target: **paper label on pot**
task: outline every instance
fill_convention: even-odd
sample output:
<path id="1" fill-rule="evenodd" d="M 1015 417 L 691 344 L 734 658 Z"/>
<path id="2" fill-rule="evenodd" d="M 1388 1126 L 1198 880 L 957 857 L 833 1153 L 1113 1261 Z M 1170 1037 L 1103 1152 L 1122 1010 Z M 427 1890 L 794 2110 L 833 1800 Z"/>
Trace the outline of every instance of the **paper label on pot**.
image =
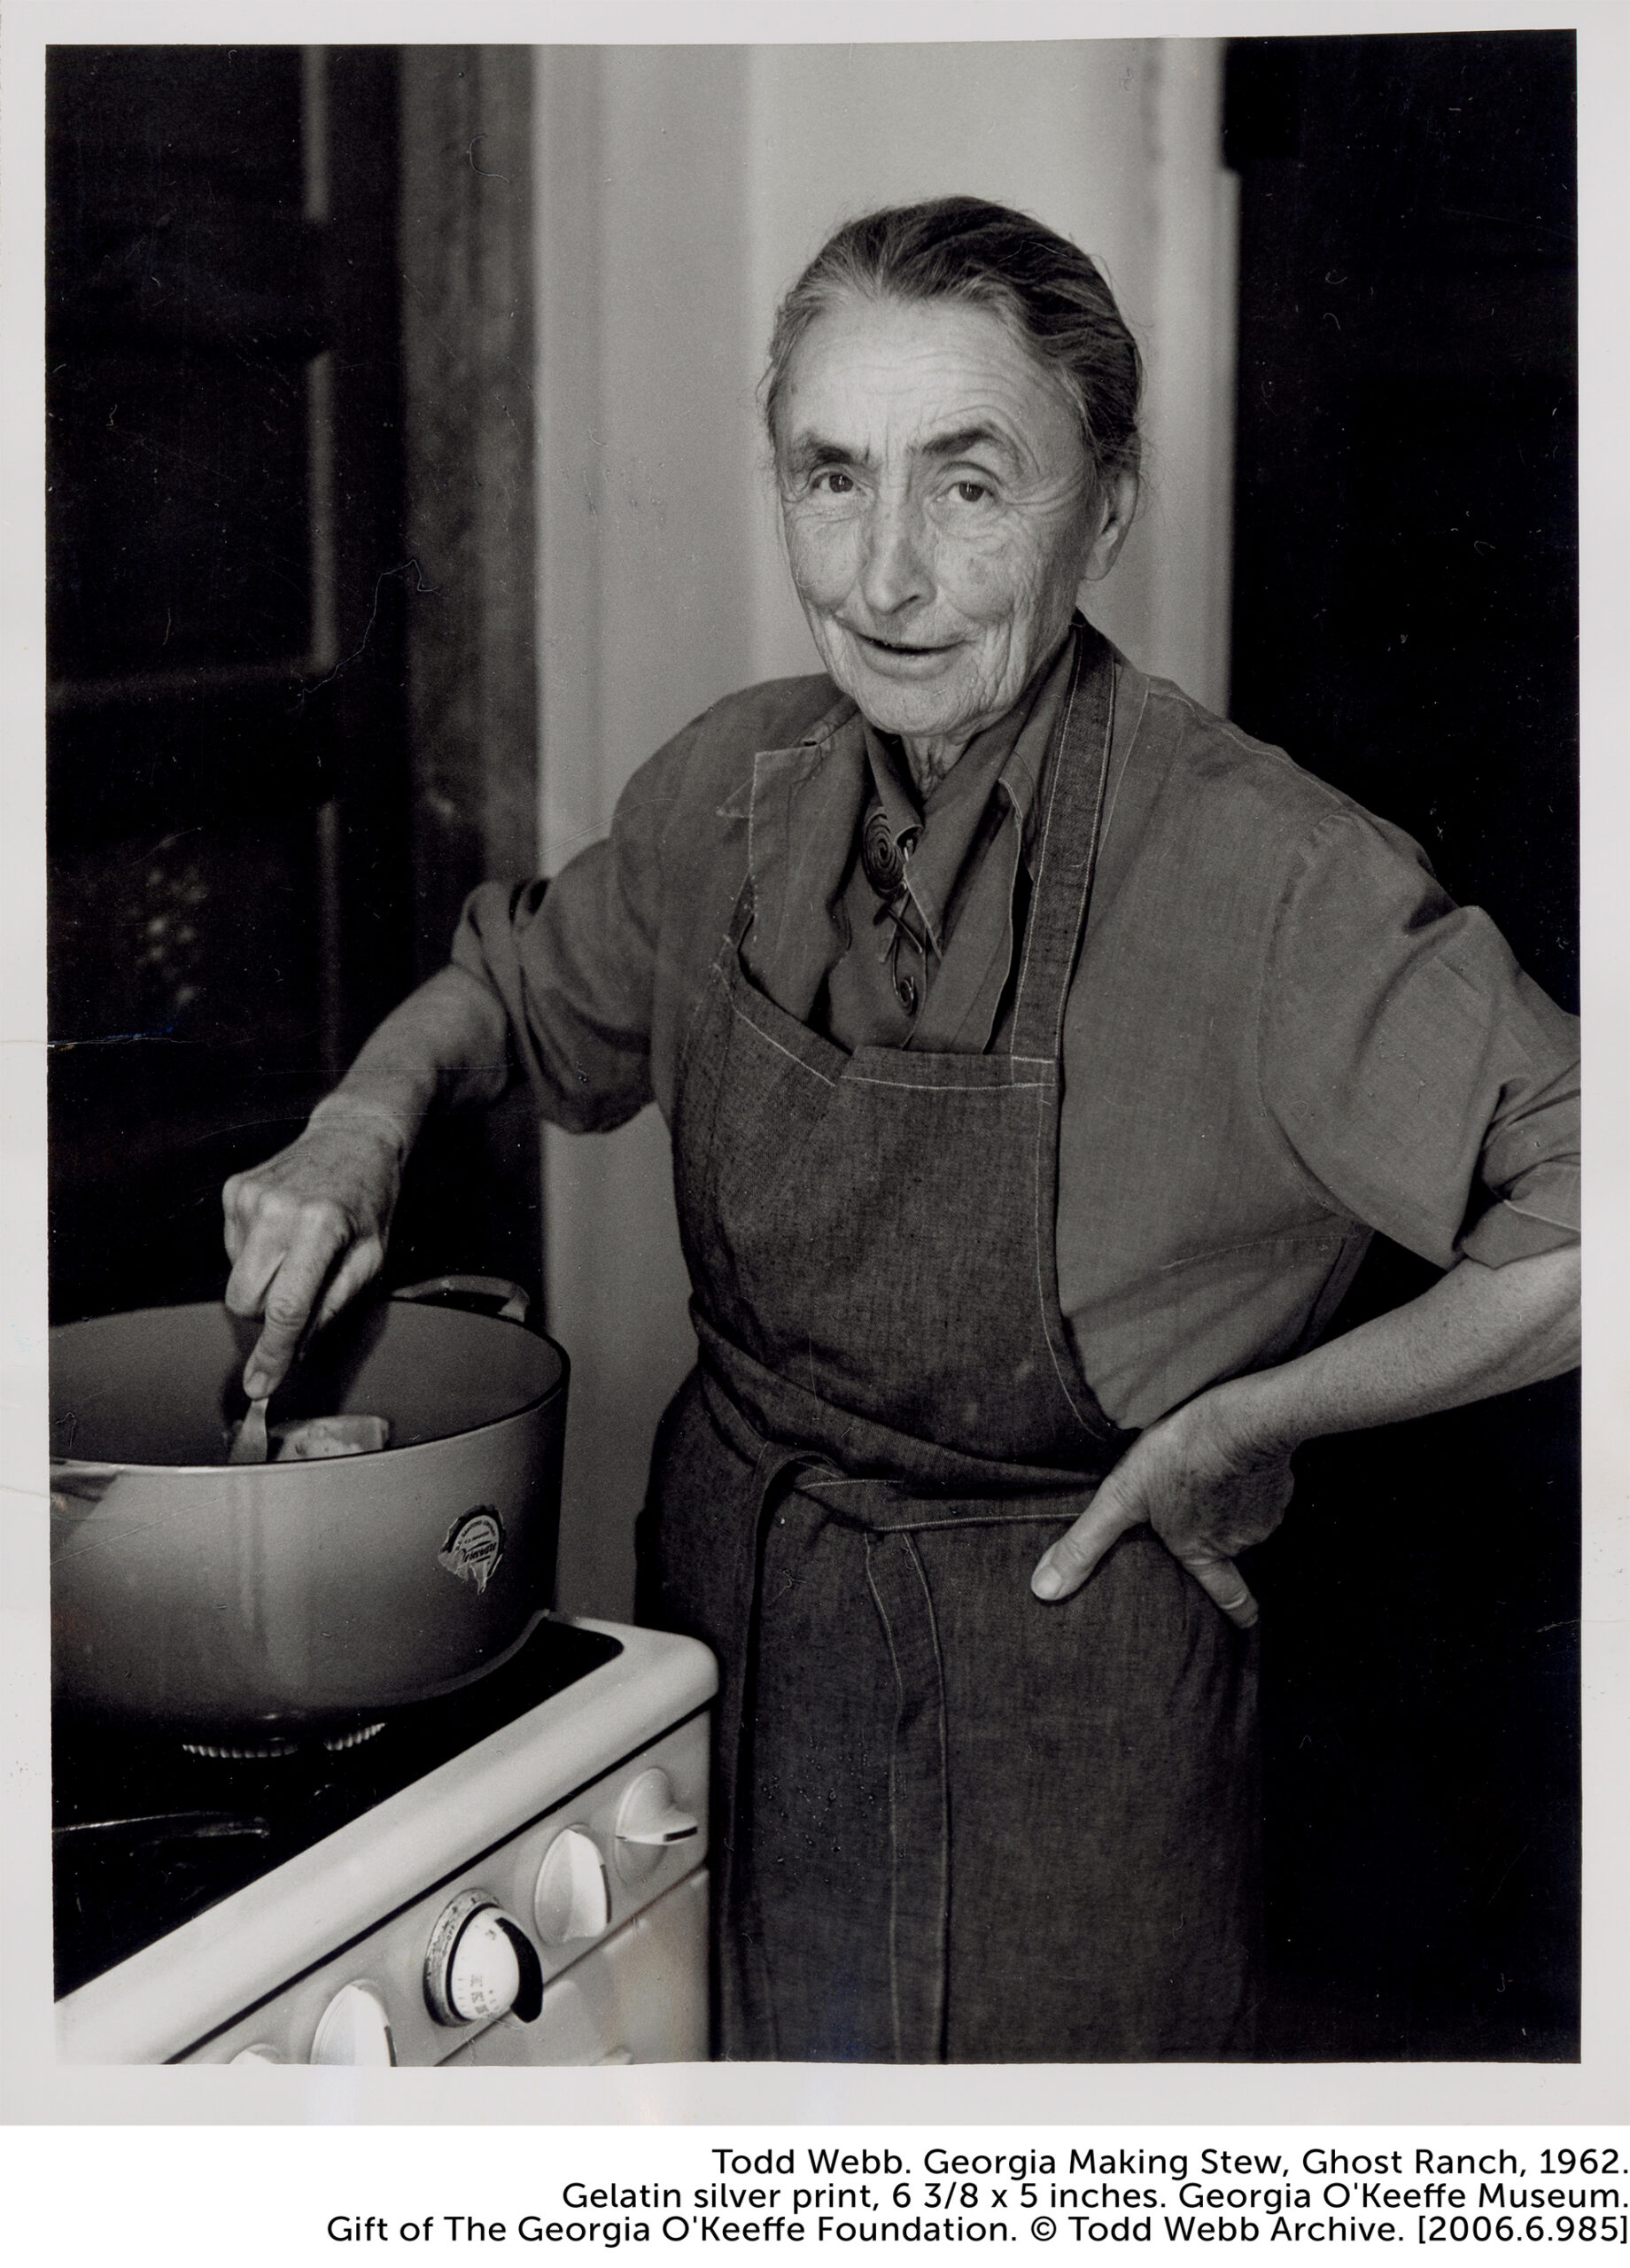
<path id="1" fill-rule="evenodd" d="M 459 1579 L 471 1583 L 478 1594 L 483 1594 L 504 1550 L 504 1531 L 495 1506 L 476 1506 L 455 1521 L 439 1556 L 439 1563 Z"/>

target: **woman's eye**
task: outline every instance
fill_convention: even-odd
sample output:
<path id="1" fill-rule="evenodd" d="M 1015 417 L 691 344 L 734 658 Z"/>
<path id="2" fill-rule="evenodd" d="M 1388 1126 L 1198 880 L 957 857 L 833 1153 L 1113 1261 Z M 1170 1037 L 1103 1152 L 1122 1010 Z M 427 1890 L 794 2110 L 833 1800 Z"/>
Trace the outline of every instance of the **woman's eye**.
<path id="1" fill-rule="evenodd" d="M 971 474 L 959 481 L 948 481 L 940 494 L 945 503 L 990 503 L 993 500 L 993 493 L 988 481 L 979 481 Z"/>

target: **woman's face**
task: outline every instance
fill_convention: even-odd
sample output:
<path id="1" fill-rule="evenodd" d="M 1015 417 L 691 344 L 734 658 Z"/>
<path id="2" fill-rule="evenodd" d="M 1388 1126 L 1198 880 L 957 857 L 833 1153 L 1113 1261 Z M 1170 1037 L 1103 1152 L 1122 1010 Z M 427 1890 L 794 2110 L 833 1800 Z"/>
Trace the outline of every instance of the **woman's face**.
<path id="1" fill-rule="evenodd" d="M 918 304 L 844 297 L 814 321 L 793 353 L 778 409 L 775 462 L 793 579 L 827 671 L 873 725 L 943 760 L 1006 712 L 1063 638 L 1082 580 L 1106 572 L 1130 512 L 1131 482 L 1100 494 L 1071 404 L 1056 379 L 990 310 L 948 301 Z"/>

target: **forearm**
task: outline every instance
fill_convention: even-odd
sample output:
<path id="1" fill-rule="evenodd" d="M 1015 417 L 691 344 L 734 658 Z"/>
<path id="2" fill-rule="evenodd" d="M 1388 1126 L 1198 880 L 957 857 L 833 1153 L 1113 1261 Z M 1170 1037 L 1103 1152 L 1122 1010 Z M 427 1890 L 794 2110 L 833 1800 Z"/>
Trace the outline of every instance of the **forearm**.
<path id="1" fill-rule="evenodd" d="M 1064 1598 L 1079 1588 L 1118 1536 L 1145 1520 L 1235 1623 L 1248 1627 L 1258 1610 L 1234 1563 L 1236 1556 L 1272 1534 L 1292 1494 L 1291 1452 L 1313 1436 L 1370 1427 L 1445 1410 L 1560 1373 L 1578 1361 L 1578 1254 L 1570 1249 L 1513 1262 L 1497 1270 L 1464 1259 L 1424 1296 L 1286 1364 L 1211 1387 L 1142 1433 L 1068 1532 L 1043 1555 L 1032 1578 L 1033 1590 L 1044 1600 Z"/>
<path id="2" fill-rule="evenodd" d="M 411 1148 L 434 1104 L 491 1104 L 503 1094 L 508 1077 L 507 1021 L 503 1006 L 489 990 L 461 968 L 452 966 L 439 972 L 400 1005 L 372 1034 L 339 1084 L 314 1114 L 314 1123 L 366 1117 L 396 1129 L 402 1154 Z"/>
<path id="3" fill-rule="evenodd" d="M 1368 1428 L 1447 1410 L 1562 1373 L 1579 1361 L 1579 1254 L 1572 1247 L 1490 1268 L 1464 1259 L 1425 1294 L 1291 1362 L 1214 1389 L 1230 1428 L 1258 1449 L 1288 1451 L 1316 1436 Z"/>

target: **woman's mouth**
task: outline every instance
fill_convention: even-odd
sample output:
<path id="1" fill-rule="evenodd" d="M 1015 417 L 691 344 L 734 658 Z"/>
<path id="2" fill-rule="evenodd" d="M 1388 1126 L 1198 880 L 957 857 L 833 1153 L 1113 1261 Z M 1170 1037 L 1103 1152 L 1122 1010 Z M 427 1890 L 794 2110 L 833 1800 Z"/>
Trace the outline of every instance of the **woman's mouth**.
<path id="1" fill-rule="evenodd" d="M 934 661 L 953 651 L 957 641 L 935 644 L 883 638 L 850 627 L 849 635 L 871 656 L 886 664 L 907 665 Z"/>

